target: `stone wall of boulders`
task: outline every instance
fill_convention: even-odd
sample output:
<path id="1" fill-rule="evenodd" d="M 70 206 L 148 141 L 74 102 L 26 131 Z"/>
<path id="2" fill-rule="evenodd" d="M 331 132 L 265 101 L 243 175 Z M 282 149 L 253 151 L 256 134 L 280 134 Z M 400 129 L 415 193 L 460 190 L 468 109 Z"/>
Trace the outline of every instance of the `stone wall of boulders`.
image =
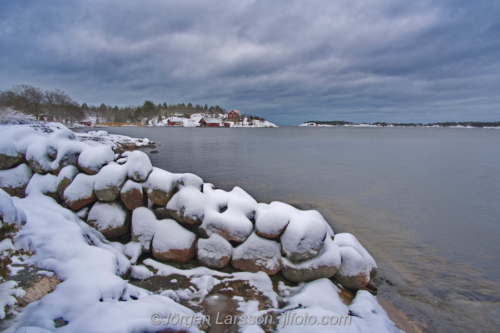
<path id="1" fill-rule="evenodd" d="M 230 265 L 237 269 L 252 272 L 262 271 L 270 275 L 279 273 L 292 282 L 304 282 L 322 278 L 332 278 L 347 288 L 356 289 L 369 289 L 377 267 L 374 260 L 352 234 L 335 234 L 318 211 L 302 211 L 282 202 L 258 203 L 238 186 L 229 192 L 215 188 L 194 174 L 175 174 L 152 166 L 148 156 L 140 151 L 115 154 L 110 147 L 102 145 L 92 146 L 77 140 L 69 129 L 46 136 L 33 136 L 20 145 L 0 146 L 0 187 L 12 196 L 47 195 L 73 211 L 83 220 L 111 240 L 124 240 L 130 233 L 131 241 L 140 244 L 142 252 L 150 252 L 157 260 L 183 262 L 196 259 L 200 265 L 217 269 Z"/>

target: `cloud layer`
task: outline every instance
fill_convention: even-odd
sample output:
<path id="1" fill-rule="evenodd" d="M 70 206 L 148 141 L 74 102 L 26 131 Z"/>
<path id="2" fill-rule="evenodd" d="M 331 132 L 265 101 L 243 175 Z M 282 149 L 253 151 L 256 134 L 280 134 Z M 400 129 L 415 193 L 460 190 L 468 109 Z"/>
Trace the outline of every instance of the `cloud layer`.
<path id="1" fill-rule="evenodd" d="M 96 1 L 23 1 L 7 0 L 0 3 L 0 89 L 8 89 L 14 84 L 31 84 L 46 88 L 61 88 L 80 102 L 124 105 L 141 103 L 145 99 L 170 103 L 184 102 L 218 104 L 227 109 L 239 109 L 282 124 L 294 124 L 309 120 L 326 120 L 420 122 L 452 120 L 500 120 L 500 6 L 498 1 L 430 1 L 372 0 L 305 1 L 281 0 L 204 1 L 200 0 Z"/>

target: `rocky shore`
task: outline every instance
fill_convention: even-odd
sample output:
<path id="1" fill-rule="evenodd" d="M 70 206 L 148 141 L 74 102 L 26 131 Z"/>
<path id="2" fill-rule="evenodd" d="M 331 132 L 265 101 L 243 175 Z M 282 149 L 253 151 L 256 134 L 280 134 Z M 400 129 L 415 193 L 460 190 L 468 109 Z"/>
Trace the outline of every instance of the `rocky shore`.
<path id="1" fill-rule="evenodd" d="M 62 126 L 54 126 L 44 131 L 31 127 L 10 126 L 1 130 L 0 159 L 0 227 L 6 232 L 0 245 L 4 275 L 0 285 L 0 303 L 9 322 L 7 332 L 21 332 L 29 326 L 39 327 L 37 331 L 92 332 L 199 332 L 301 332 L 315 320 L 314 332 L 399 332 L 375 298 L 376 288 L 373 282 L 377 269 L 376 263 L 354 235 L 347 233 L 335 234 L 321 214 L 314 210 L 300 210 L 282 202 L 259 203 L 240 187 L 224 192 L 191 173 L 176 174 L 154 167 L 146 154 L 134 148 L 142 147 L 154 148 L 154 142 L 109 135 L 105 132 L 76 133 Z M 12 282 L 28 268 L 47 271 L 49 288 L 38 297 L 26 298 L 27 293 Z M 194 325 L 166 320 L 155 322 L 151 314 L 157 314 L 164 319 L 173 316 L 208 316 L 210 320 Z M 269 318 L 269 323 L 222 319 L 240 317 Z M 349 325 L 338 325 L 337 320 L 345 317 Z M 302 316 L 313 316 L 307 325 Z M 288 318 L 302 318 L 301 324 Z"/>

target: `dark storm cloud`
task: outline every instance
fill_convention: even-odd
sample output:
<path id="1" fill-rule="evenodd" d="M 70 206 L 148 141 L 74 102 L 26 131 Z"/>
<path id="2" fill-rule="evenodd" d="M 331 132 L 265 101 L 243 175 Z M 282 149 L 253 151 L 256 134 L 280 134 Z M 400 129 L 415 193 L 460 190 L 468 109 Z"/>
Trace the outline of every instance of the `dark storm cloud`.
<path id="1" fill-rule="evenodd" d="M 228 109 L 235 108 L 284 124 L 297 123 L 310 119 L 369 121 L 499 120 L 500 116 L 500 7 L 495 1 L 421 1 L 411 2 L 395 0 L 353 1 L 124 1 L 7 1 L 0 2 L 0 65 L 2 69 L 0 89 L 5 89 L 14 84 L 27 83 L 47 88 L 61 88 L 79 101 L 97 104 L 140 104 L 144 100 L 217 104 Z"/>

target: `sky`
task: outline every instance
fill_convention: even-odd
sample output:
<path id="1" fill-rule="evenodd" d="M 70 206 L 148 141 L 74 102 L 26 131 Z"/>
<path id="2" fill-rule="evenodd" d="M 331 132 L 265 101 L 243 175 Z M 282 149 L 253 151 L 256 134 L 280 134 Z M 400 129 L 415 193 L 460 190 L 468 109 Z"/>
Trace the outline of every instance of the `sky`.
<path id="1" fill-rule="evenodd" d="M 341 120 L 357 122 L 375 122 L 500 121 L 500 0 L 457 1 L 357 0 L 240 0 L 236 1 L 216 0 L 105 0 L 1 0 L 0 5 L 0 91 L 18 84 L 28 84 L 47 89 L 61 89 L 82 104 L 139 105 L 145 101 L 218 105 L 228 110 L 237 109 L 247 114 L 257 115 L 282 125 L 292 125 L 311 120 Z"/>

